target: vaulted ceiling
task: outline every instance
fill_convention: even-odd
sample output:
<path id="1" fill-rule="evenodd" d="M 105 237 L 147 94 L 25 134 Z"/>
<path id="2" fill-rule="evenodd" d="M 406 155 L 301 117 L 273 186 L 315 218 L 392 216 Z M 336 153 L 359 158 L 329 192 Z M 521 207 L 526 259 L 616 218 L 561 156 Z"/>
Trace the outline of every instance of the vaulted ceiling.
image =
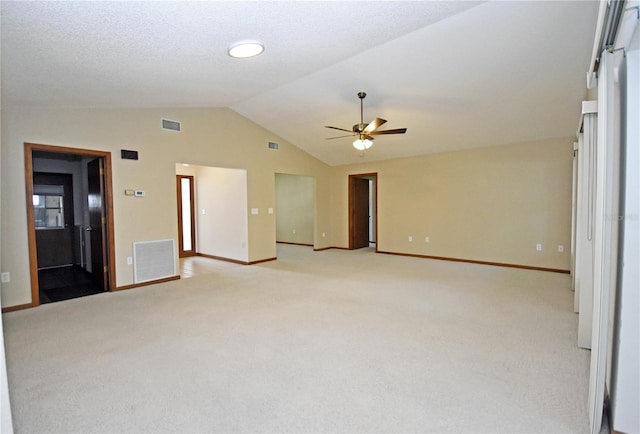
<path id="1" fill-rule="evenodd" d="M 1 1 L 2 107 L 70 107 L 141 108 L 170 107 L 228 107 L 331 165 L 383 159 L 574 135 L 577 125 L 581 101 L 586 97 L 586 74 L 593 41 L 598 5 L 596 1 L 535 1 L 480 2 L 446 1 L 115 1 L 88 2 L 80 1 Z M 405 135 L 379 136 L 363 157 L 351 145 L 352 139 L 325 140 L 336 135 L 325 124 L 350 129 L 360 118 L 358 91 L 368 92 L 364 104 L 365 123 L 378 116 L 389 121 L 382 129 L 407 127 Z M 228 47 L 241 40 L 257 40 L 265 45 L 265 53 L 252 59 L 232 59 L 227 54 Z"/>

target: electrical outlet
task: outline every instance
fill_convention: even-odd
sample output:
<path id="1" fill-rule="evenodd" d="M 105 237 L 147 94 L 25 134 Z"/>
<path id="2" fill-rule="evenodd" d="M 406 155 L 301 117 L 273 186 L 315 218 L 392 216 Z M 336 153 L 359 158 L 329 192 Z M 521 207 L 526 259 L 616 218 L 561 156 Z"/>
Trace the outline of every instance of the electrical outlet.
<path id="1" fill-rule="evenodd" d="M 292 231 L 293 234 L 296 234 L 296 230 L 295 227 Z"/>
<path id="2" fill-rule="evenodd" d="M 0 275 L 1 276 L 0 279 L 1 283 L 6 283 L 10 282 L 10 273 L 8 272 L 2 272 Z"/>
<path id="3" fill-rule="evenodd" d="M 322 237 L 325 238 L 326 237 L 326 233 L 324 232 L 322 232 Z"/>
<path id="4" fill-rule="evenodd" d="M 412 236 L 408 236 L 408 241 L 411 242 L 413 241 L 413 237 Z"/>
<path id="5" fill-rule="evenodd" d="M 127 256 L 127 264 L 129 265 L 133 265 L 133 259 L 130 255 L 128 258 Z"/>
<path id="6" fill-rule="evenodd" d="M 542 250 L 542 244 L 538 244 L 540 243 L 536 244 L 536 251 L 541 252 Z"/>
<path id="7" fill-rule="evenodd" d="M 429 243 L 430 242 L 430 238 L 428 237 L 429 236 L 425 237 L 425 243 Z"/>

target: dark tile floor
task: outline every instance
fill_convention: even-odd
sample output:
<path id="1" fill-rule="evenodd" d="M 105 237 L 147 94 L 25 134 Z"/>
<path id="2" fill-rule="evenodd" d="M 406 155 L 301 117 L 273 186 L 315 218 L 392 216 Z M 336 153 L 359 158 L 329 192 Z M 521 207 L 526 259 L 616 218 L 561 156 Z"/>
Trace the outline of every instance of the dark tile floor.
<path id="1" fill-rule="evenodd" d="M 40 304 L 60 301 L 104 292 L 93 282 L 92 275 L 82 268 L 77 266 L 68 266 L 39 270 L 38 273 L 40 296 Z"/>

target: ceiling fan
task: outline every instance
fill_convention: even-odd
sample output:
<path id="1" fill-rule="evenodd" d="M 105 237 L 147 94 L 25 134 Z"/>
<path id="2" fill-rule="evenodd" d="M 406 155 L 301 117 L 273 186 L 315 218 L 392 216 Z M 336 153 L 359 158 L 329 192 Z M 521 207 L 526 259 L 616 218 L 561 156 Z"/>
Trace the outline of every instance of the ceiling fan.
<path id="1" fill-rule="evenodd" d="M 366 125 L 363 121 L 363 101 L 366 96 L 366 93 L 361 91 L 357 94 L 360 99 L 361 113 L 360 123 L 353 125 L 352 130 L 331 126 L 324 126 L 327 128 L 333 129 L 350 133 L 351 134 L 328 138 L 328 140 L 354 136 L 358 137 L 353 143 L 354 147 L 359 150 L 362 151 L 371 147 L 375 135 L 392 134 L 404 134 L 407 130 L 406 128 L 402 128 L 387 130 L 378 130 L 376 129 L 388 121 L 380 118 L 376 118 L 371 122 Z"/>

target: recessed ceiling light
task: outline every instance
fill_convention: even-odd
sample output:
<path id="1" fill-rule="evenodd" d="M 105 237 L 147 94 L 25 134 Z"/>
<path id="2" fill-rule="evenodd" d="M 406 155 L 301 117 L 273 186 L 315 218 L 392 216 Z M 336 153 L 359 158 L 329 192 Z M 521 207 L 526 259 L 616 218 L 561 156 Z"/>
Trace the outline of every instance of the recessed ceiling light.
<path id="1" fill-rule="evenodd" d="M 256 56 L 260 54 L 265 50 L 262 44 L 255 42 L 243 42 L 233 46 L 228 50 L 228 54 L 232 57 L 237 58 L 247 58 Z"/>

